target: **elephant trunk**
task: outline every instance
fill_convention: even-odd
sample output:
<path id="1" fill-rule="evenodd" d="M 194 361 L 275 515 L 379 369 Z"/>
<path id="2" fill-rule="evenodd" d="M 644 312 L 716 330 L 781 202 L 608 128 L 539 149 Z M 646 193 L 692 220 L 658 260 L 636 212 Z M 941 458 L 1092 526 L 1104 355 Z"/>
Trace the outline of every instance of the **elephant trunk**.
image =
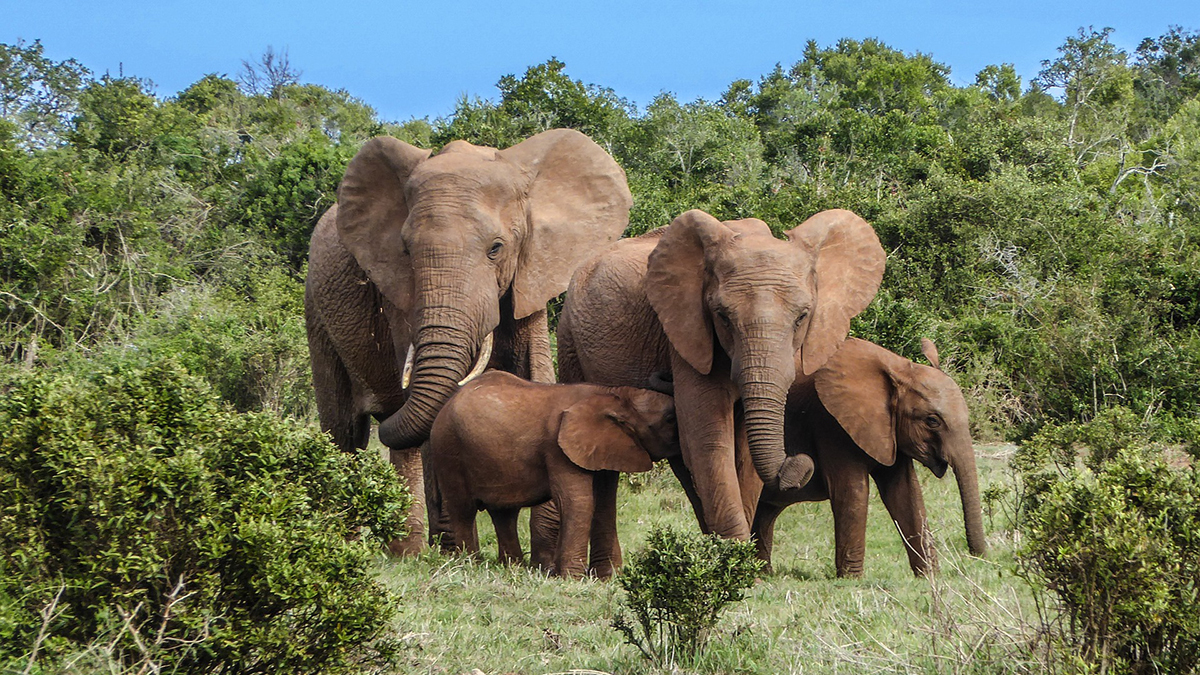
<path id="1" fill-rule="evenodd" d="M 407 398 L 401 409 L 382 423 L 379 429 L 380 441 L 391 448 L 417 447 L 427 439 L 434 420 L 444 404 L 457 389 L 458 385 L 470 369 L 480 341 L 472 329 L 463 327 L 474 325 L 465 321 L 460 310 L 446 307 L 430 307 L 420 313 L 414 346 L 411 380 Z"/>
<path id="2" fill-rule="evenodd" d="M 983 525 L 975 455 L 969 438 L 964 445 L 964 450 L 953 457 L 951 462 L 959 488 L 969 552 L 976 556 L 986 555 L 987 545 Z"/>
<path id="3" fill-rule="evenodd" d="M 797 489 L 804 486 L 811 477 L 813 470 L 812 460 L 806 455 L 787 456 L 784 444 L 784 413 L 788 388 L 791 379 L 778 368 L 759 367 L 743 369 L 740 386 L 747 437 L 749 449 L 756 472 L 767 488 L 773 490 Z"/>

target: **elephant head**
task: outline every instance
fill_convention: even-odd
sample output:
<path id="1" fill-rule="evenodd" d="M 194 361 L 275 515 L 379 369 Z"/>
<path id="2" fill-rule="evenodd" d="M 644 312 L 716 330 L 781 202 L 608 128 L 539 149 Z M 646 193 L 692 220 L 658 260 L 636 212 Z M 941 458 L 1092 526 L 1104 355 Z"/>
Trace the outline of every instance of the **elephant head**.
<path id="1" fill-rule="evenodd" d="M 986 539 L 983 531 L 975 457 L 964 397 L 956 382 L 940 370 L 936 347 L 927 339 L 922 341 L 922 350 L 933 366 L 915 363 L 867 341 L 850 338 L 815 376 L 816 391 L 823 405 L 861 449 L 880 464 L 891 466 L 897 461 L 898 453 L 908 456 L 926 466 L 940 479 L 951 466 L 958 482 L 969 549 L 974 556 L 986 553 Z"/>
<path id="2" fill-rule="evenodd" d="M 843 210 L 822 211 L 788 232 L 786 241 L 775 238 L 766 224 L 756 219 L 721 222 L 701 211 L 691 210 L 678 217 L 665 229 L 649 258 L 645 292 L 673 348 L 688 365 L 704 376 L 712 371 L 717 346 L 728 356 L 730 376 L 740 391 L 749 448 L 757 474 L 768 487 L 785 489 L 801 486 L 811 473 L 785 452 L 783 434 L 786 396 L 799 367 L 806 375 L 820 368 L 847 334 L 851 318 L 867 306 L 879 288 L 886 256 L 872 227 L 854 213 Z"/>
<path id="3" fill-rule="evenodd" d="M 365 144 L 347 167 L 338 195 L 337 231 L 342 242 L 385 297 L 408 318 L 412 345 L 411 383 L 403 407 L 380 426 L 380 439 L 390 447 L 414 447 L 425 439 L 436 415 L 476 359 L 487 362 L 480 346 L 500 322 L 502 301 L 516 320 L 545 309 L 546 302 L 564 290 L 575 267 L 598 248 L 618 238 L 626 227 L 631 198 L 623 171 L 607 153 L 580 132 L 562 129 L 544 132 L 503 151 L 451 141 L 436 156 L 391 137 L 378 137 Z"/>
<path id="4" fill-rule="evenodd" d="M 558 444 L 569 459 L 577 465 L 588 470 L 611 470 L 625 472 L 641 472 L 651 470 L 653 461 L 680 454 L 673 400 L 670 396 L 647 390 L 619 386 L 610 392 L 588 397 L 566 409 L 560 417 Z"/>

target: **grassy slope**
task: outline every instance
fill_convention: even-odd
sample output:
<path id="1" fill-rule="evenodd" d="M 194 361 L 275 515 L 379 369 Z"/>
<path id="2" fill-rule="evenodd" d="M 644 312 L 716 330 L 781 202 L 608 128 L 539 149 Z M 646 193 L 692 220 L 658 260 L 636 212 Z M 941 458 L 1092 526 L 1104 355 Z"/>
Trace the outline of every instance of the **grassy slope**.
<path id="1" fill-rule="evenodd" d="M 991 548 L 988 560 L 968 558 L 954 479 L 938 480 L 922 470 L 930 524 L 940 542 L 942 572 L 932 581 L 912 578 L 899 537 L 877 497 L 872 497 L 865 576 L 859 580 L 834 579 L 832 519 L 827 503 L 793 505 L 780 519 L 776 534 L 775 575 L 760 582 L 744 601 L 727 612 L 704 656 L 709 671 L 760 673 L 963 672 L 1019 672 L 1031 665 L 1027 641 L 1035 614 L 1028 588 L 1011 574 L 1012 544 L 1000 530 L 1003 516 L 985 517 Z M 429 554 L 418 559 L 387 562 L 383 575 L 404 597 L 404 609 L 397 628 L 407 647 L 403 672 L 465 673 L 476 667 L 486 673 L 549 673 L 588 668 L 611 673 L 657 673 L 608 625 L 621 597 L 616 583 L 549 579 L 523 568 L 508 568 L 495 564 L 494 534 L 486 514 L 481 514 L 479 524 L 485 562 Z M 660 469 L 621 489 L 619 524 L 624 549 L 638 549 L 654 524 L 696 528 L 690 508 L 670 471 Z M 981 449 L 981 487 L 1008 483 L 1004 452 L 994 447 Z"/>

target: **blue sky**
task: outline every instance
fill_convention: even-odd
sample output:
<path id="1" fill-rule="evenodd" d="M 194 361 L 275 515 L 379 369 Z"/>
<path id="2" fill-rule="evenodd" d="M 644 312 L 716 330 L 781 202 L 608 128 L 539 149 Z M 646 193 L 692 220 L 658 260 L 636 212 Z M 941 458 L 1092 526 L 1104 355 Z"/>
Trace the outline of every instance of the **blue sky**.
<path id="1" fill-rule="evenodd" d="M 668 90 L 684 100 L 718 97 L 733 79 L 756 79 L 779 63 L 786 67 L 799 59 L 807 39 L 829 46 L 842 37 L 875 37 L 904 52 L 923 52 L 950 66 L 955 84 L 971 84 L 975 73 L 987 64 L 1013 62 L 1025 82 L 1082 26 L 1114 27 L 1113 42 L 1131 52 L 1144 37 L 1162 35 L 1171 24 L 1200 30 L 1200 0 L 1040 0 L 953 2 L 912 1 L 818 2 L 608 0 L 601 2 L 402 1 L 290 2 L 142 0 L 124 1 L 0 0 L 0 42 L 41 40 L 48 56 L 57 60 L 73 57 L 97 73 L 123 73 L 153 80 L 160 96 L 172 95 L 209 72 L 237 76 L 243 59 L 254 59 L 270 45 L 289 54 L 292 65 L 303 71 L 302 81 L 346 89 L 377 109 L 385 120 L 447 115 L 462 93 L 494 98 L 496 80 L 554 56 L 565 62 L 571 77 L 610 88 L 643 107 L 659 92 Z"/>

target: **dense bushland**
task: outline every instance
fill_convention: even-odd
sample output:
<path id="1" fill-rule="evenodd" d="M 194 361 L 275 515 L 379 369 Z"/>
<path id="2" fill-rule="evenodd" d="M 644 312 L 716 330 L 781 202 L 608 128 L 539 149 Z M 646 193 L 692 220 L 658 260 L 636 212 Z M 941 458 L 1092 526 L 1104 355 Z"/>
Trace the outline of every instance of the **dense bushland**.
<path id="1" fill-rule="evenodd" d="M 34 646 L 57 655 L 92 637 L 134 660 L 241 659 L 248 669 L 282 653 L 289 671 L 351 663 L 370 654 L 339 651 L 337 639 L 367 645 L 391 606 L 368 579 L 364 561 L 373 537 L 390 537 L 403 501 L 385 469 L 369 458 L 336 456 L 302 424 L 314 418 L 302 308 L 306 247 L 311 228 L 332 202 L 345 164 L 365 139 L 385 133 L 433 150 L 456 138 L 502 147 L 553 126 L 579 128 L 609 150 L 625 168 L 634 197 L 629 235 L 664 225 L 683 210 L 700 207 L 722 218 L 759 217 L 781 230 L 826 207 L 852 208 L 873 223 L 889 255 L 883 287 L 851 330 L 912 358 L 922 337 L 931 337 L 968 397 L 976 439 L 1028 439 L 1016 464 L 1025 575 L 1052 592 L 1085 659 L 1104 668 L 1187 670 L 1196 668 L 1196 488 L 1193 449 L 1200 426 L 1200 33 L 1174 28 L 1125 54 L 1100 29 L 1069 36 L 1032 82 L 1023 83 L 1009 64 L 990 65 L 961 87 L 932 55 L 905 54 L 873 40 L 807 45 L 799 62 L 729 86 L 717 100 L 680 101 L 665 92 L 641 110 L 608 88 L 574 81 L 555 58 L 499 80 L 496 98 L 464 97 L 448 117 L 389 123 L 350 93 L 309 84 L 269 53 L 235 79 L 212 73 L 172 96 L 135 77 L 97 77 L 77 62 L 45 59 L 40 43 L 0 46 L 0 380 L 5 381 L 0 476 L 0 644 L 15 646 L 0 658 L 18 658 Z M 279 615 L 255 623 L 226 593 L 266 593 Z M 287 634 L 312 629 L 314 651 L 295 652 Z M 334 559 L 351 570 L 338 582 L 321 577 Z M 151 635 L 172 649 L 149 653 L 134 636 Z M 325 599 L 286 591 L 307 578 Z M 296 562 L 302 532 L 313 564 Z M 251 523 L 296 522 L 292 532 Z M 342 535 L 369 526 L 349 545 Z M 243 526 L 246 538 L 222 539 Z"/>
<path id="2" fill-rule="evenodd" d="M 392 650 L 387 631 L 397 600 L 375 579 L 376 553 L 383 542 L 402 533 L 409 498 L 392 469 L 374 453 L 344 454 L 313 428 L 269 413 L 237 413 L 220 401 L 207 385 L 169 361 L 144 364 L 113 358 L 86 376 L 35 370 L 4 383 L 0 414 L 0 670 L 35 672 L 107 670 L 105 663 L 125 664 L 140 672 L 338 672 L 387 658 Z"/>
<path id="3" fill-rule="evenodd" d="M 1144 413 L 1197 414 L 1200 398 L 1194 379 L 1200 360 L 1200 73 L 1197 34 L 1175 27 L 1127 55 L 1110 43 L 1107 29 L 1070 36 L 1034 81 L 1024 85 L 1009 65 L 988 66 L 966 88 L 951 84 L 947 67 L 924 54 L 906 55 L 873 40 L 806 45 L 801 61 L 751 80 L 732 82 L 719 100 L 683 102 L 664 92 L 641 111 L 610 89 L 573 81 L 557 59 L 500 79 L 498 99 L 464 98 L 449 117 L 390 124 L 348 93 L 300 83 L 286 61 L 248 65 L 240 80 L 210 74 L 172 97 L 135 78 L 95 77 L 78 63 L 49 61 L 37 43 L 0 46 L 0 300 L 7 310 L 0 326 L 0 350 L 5 366 L 46 367 L 114 343 L 173 353 L 241 410 L 265 408 L 311 418 L 300 301 L 307 238 L 318 217 L 332 203 L 343 167 L 364 139 L 384 132 L 432 149 L 457 138 L 504 147 L 545 128 L 568 125 L 592 135 L 625 166 L 635 198 L 630 234 L 665 224 L 686 208 L 701 207 L 723 218 L 757 216 L 782 229 L 825 207 L 853 208 L 874 223 L 890 255 L 879 299 L 855 322 L 854 332 L 914 357 L 919 336 L 933 336 L 972 400 L 977 437 L 1025 436 L 1047 421 L 1083 420 L 1116 403 Z"/>

